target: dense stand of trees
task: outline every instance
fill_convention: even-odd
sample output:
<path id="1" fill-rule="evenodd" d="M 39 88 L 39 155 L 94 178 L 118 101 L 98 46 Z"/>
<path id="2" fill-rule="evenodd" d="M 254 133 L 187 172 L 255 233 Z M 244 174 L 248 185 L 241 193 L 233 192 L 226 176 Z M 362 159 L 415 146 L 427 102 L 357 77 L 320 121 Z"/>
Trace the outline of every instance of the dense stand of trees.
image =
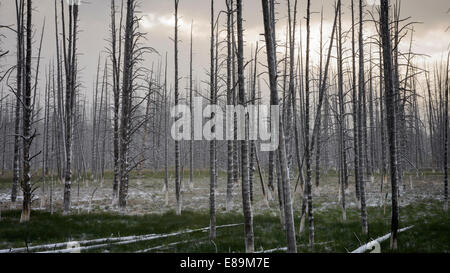
<path id="1" fill-rule="evenodd" d="M 210 63 L 208 89 L 195 79 L 193 67 L 195 47 L 192 21 L 189 46 L 190 66 L 186 93 L 180 90 L 179 50 L 185 50 L 179 43 L 179 11 L 184 1 L 174 0 L 174 71 L 173 88 L 168 81 L 167 52 L 158 56 L 151 66 L 144 60 L 155 51 L 141 42 L 146 33 L 140 32 L 140 18 L 137 14 L 137 2 L 133 0 L 111 1 L 107 51 L 99 56 L 96 80 L 93 84 L 92 99 L 78 77 L 78 44 L 83 42 L 78 23 L 83 18 L 77 1 L 54 1 L 55 56 L 44 65 L 40 57 L 45 27 L 35 36 L 37 22 L 33 22 L 33 0 L 15 0 L 16 26 L 1 26 L 0 30 L 14 33 L 17 44 L 15 64 L 10 68 L 0 67 L 1 92 L 0 103 L 1 174 L 11 171 L 11 205 L 16 203 L 20 186 L 23 198 L 21 221 L 29 221 L 33 198 L 40 186 L 41 206 L 54 211 L 55 181 L 63 182 L 63 212 L 69 215 L 73 206 L 72 183 L 77 182 L 79 199 L 80 182 L 102 184 L 107 170 L 113 170 L 112 205 L 126 213 L 131 171 L 138 170 L 140 178 L 144 169 L 164 170 L 164 191 L 169 205 L 169 187 L 175 186 L 176 214 L 182 214 L 184 164 L 189 163 L 189 186 L 194 190 L 194 171 L 200 169 L 210 169 L 210 240 L 216 239 L 216 198 L 219 170 L 226 170 L 226 211 L 233 211 L 233 192 L 241 187 L 246 252 L 254 252 L 253 212 L 255 184 L 259 180 L 266 205 L 276 198 L 289 252 L 297 252 L 296 236 L 302 236 L 307 226 L 310 248 L 315 245 L 314 191 L 321 188 L 321 174 L 333 170 L 338 171 L 339 199 L 342 209 L 342 220 L 346 221 L 347 200 L 353 198 L 349 193 L 352 180 L 360 214 L 363 235 L 370 231 L 370 217 L 367 213 L 368 201 L 367 186 L 375 183 L 375 176 L 380 175 L 380 197 L 383 205 L 389 197 L 392 203 L 391 248 L 397 249 L 397 231 L 399 227 L 399 199 L 405 190 L 405 176 L 427 169 L 444 171 L 443 191 L 444 209 L 448 210 L 448 105 L 450 52 L 442 62 L 423 64 L 423 57 L 413 51 L 414 23 L 402 17 L 400 1 L 380 0 L 379 6 L 367 7 L 362 0 L 335 1 L 332 29 L 323 28 L 323 6 L 321 13 L 319 63 L 314 63 L 311 41 L 311 19 L 316 8 L 311 1 L 286 0 L 287 9 L 277 8 L 275 0 L 261 0 L 264 31 L 261 42 L 251 45 L 251 54 L 245 53 L 250 46 L 245 41 L 244 0 L 224 0 L 226 5 L 225 16 L 215 10 L 215 0 L 210 0 Z M 277 150 L 265 153 L 259 151 L 259 142 L 248 138 L 249 116 L 243 121 L 232 115 L 235 140 L 227 140 L 223 146 L 215 139 L 199 141 L 173 141 L 169 136 L 171 123 L 181 118 L 178 113 L 170 120 L 170 108 L 186 102 L 193 109 L 196 95 L 208 99 L 208 104 L 244 106 L 268 103 L 280 107 L 280 123 L 268 123 L 269 130 L 279 132 Z M 244 122 L 247 139 L 237 140 L 238 122 Z M 300 204 L 298 222 L 294 217 L 296 197 Z M 351 24 L 346 24 L 342 18 L 344 12 L 351 13 Z M 13 53 L 0 49 L 0 60 Z M 214 125 L 210 127 L 212 136 L 222 129 Z M 387 176 L 390 176 L 390 194 L 386 194 Z M 212 112 L 208 121 L 214 124 L 216 116 Z M 287 15 L 286 26 L 281 25 L 285 11 Z M 368 28 L 376 30 L 373 35 L 366 34 Z M 174 176 L 169 175 L 172 165 L 175 170 Z M 40 71 L 45 70 L 45 77 L 40 77 Z M 410 44 L 405 51 L 402 43 Z M 195 136 L 191 124 L 190 135 Z"/>

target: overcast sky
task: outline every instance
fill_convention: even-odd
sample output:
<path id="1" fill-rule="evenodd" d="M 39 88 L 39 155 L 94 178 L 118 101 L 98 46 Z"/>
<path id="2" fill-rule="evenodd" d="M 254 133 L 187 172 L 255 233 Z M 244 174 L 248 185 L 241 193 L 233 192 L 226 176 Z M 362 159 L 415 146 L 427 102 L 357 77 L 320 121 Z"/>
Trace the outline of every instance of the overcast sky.
<path id="1" fill-rule="evenodd" d="M 415 25 L 414 52 L 430 55 L 433 60 L 439 60 L 450 44 L 450 30 L 446 30 L 450 24 L 450 2 L 446 0 L 402 0 L 402 17 L 412 17 L 411 21 L 423 22 Z M 90 0 L 83 2 L 80 8 L 80 31 L 78 46 L 79 57 L 80 79 L 86 88 L 86 93 L 90 93 L 92 83 L 95 77 L 98 55 L 105 56 L 110 18 L 110 0 Z M 180 46 L 180 70 L 181 76 L 187 76 L 189 72 L 189 44 L 190 24 L 194 20 L 194 73 L 205 80 L 205 73 L 209 68 L 209 24 L 210 0 L 180 0 L 179 12 L 180 16 L 180 38 L 182 42 Z M 142 17 L 141 29 L 148 34 L 145 44 L 152 47 L 163 56 L 167 51 L 169 55 L 169 73 L 173 72 L 173 43 L 170 39 L 173 35 L 173 0 L 144 0 L 140 2 L 139 12 Z M 33 22 L 39 32 L 45 17 L 47 24 L 43 49 L 43 64 L 47 64 L 54 56 L 55 49 L 54 26 L 54 0 L 34 0 L 35 11 Z M 243 9 L 246 45 L 246 54 L 250 53 L 250 46 L 261 38 L 259 34 L 263 32 L 261 4 L 261 0 L 243 0 Z M 312 5 L 312 34 L 313 60 L 317 57 L 319 36 L 320 11 L 323 2 L 324 10 L 324 35 L 330 36 L 333 17 L 334 0 L 313 0 Z M 15 13 L 14 0 L 0 0 L 0 25 L 14 25 L 15 19 Z M 2 47 L 11 50 L 10 57 L 3 61 L 3 65 L 8 65 L 14 63 L 14 35 L 4 30 L 7 38 L 2 40 Z M 285 29 L 287 9 L 286 0 L 278 0 L 277 10 L 279 19 L 278 26 L 280 33 Z M 343 0 L 344 29 L 348 29 L 350 25 L 350 0 Z M 300 0 L 299 5 L 299 19 L 305 27 L 305 0 Z M 148 56 L 144 65 L 149 67 L 160 58 L 156 53 Z M 217 15 L 220 10 L 225 10 L 225 0 L 215 1 Z M 367 9 L 371 9 L 371 2 L 379 2 L 375 0 L 368 0 Z M 222 19 L 225 19 L 225 14 L 221 13 Z M 222 20 L 222 28 L 226 20 Z M 366 35 L 371 34 L 369 28 Z M 370 19 L 368 14 L 365 19 Z"/>

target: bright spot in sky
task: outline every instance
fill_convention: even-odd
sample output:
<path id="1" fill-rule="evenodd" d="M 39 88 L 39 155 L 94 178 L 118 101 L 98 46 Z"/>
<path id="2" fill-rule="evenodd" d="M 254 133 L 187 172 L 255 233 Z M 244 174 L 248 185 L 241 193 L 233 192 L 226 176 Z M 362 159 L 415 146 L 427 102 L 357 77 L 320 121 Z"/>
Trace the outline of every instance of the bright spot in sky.
<path id="1" fill-rule="evenodd" d="M 167 31 L 168 28 L 173 29 L 175 25 L 175 16 L 170 14 L 164 14 L 158 15 L 151 13 L 147 13 L 141 18 L 140 25 L 141 27 L 147 30 L 162 30 Z M 193 36 L 198 37 L 207 37 L 209 32 L 207 27 L 205 30 L 204 26 L 209 26 L 201 21 L 194 21 Z M 191 22 L 185 22 L 179 15 L 178 21 L 179 35 L 190 35 L 191 27 Z"/>
<path id="2" fill-rule="evenodd" d="M 155 19 L 155 15 L 150 13 L 142 17 L 142 21 L 141 19 L 140 23 L 144 28 L 148 29 L 152 28 L 155 24 L 154 23 Z"/>

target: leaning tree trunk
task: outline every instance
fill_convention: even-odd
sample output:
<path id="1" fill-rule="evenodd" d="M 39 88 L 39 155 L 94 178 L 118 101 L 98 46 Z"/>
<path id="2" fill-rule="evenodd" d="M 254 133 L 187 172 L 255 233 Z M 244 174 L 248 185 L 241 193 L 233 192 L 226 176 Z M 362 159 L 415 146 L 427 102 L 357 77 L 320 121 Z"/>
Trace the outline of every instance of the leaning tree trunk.
<path id="1" fill-rule="evenodd" d="M 249 253 L 253 253 L 254 251 L 253 217 L 253 215 L 250 198 L 249 185 L 249 173 L 248 150 L 248 141 L 245 139 L 240 141 L 241 151 L 241 163 L 242 169 L 241 173 L 242 183 L 242 195 L 244 219 L 245 240 L 246 252 Z M 245 85 L 244 72 L 244 46 L 243 27 L 242 4 L 242 0 L 237 0 L 237 27 L 238 49 L 237 53 L 238 65 L 239 100 L 239 105 L 246 107 Z M 244 120 L 246 133 L 248 125 L 245 121 L 245 117 L 238 117 Z"/>
<path id="2" fill-rule="evenodd" d="M 278 131 L 279 139 L 277 164 L 278 168 L 277 173 L 282 175 L 281 176 L 282 192 L 284 217 L 286 230 L 286 235 L 288 246 L 288 252 L 295 253 L 297 252 L 294 221 L 290 188 L 289 171 L 286 154 L 286 145 L 284 137 L 284 131 L 282 119 L 281 118 L 279 124 L 271 124 L 272 128 L 271 129 L 273 133 L 279 125 Z M 269 5 L 268 0 L 262 0 L 266 49 L 269 73 L 270 89 L 270 101 L 273 106 L 279 105 L 279 101 L 277 87 L 277 74 L 275 45 L 274 32 L 274 25 L 273 18 L 270 13 L 274 11 L 274 5 Z"/>

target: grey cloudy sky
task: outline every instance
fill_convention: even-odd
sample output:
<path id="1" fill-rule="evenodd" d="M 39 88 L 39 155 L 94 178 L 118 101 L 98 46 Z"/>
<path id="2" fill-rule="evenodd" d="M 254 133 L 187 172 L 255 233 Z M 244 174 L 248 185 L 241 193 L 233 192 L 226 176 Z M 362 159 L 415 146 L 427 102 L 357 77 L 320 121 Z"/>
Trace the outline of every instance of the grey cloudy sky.
<path id="1" fill-rule="evenodd" d="M 449 0 L 402 0 L 402 17 L 412 16 L 411 21 L 424 22 L 415 26 L 414 50 L 418 53 L 430 55 L 432 60 L 438 60 L 447 49 L 450 42 L 450 30 L 445 31 L 450 24 Z M 95 74 L 98 56 L 101 52 L 105 57 L 105 49 L 107 45 L 110 9 L 110 0 L 90 0 L 83 2 L 80 8 L 80 26 L 81 32 L 79 38 L 79 66 L 82 70 L 80 77 L 89 94 Z M 194 20 L 194 44 L 195 72 L 201 79 L 205 79 L 205 73 L 209 65 L 209 24 L 210 0 L 180 0 L 179 12 L 180 16 L 180 38 L 182 42 L 180 46 L 180 68 L 182 77 L 188 75 L 189 69 L 188 59 L 190 24 Z M 172 61 L 173 49 L 173 43 L 169 38 L 173 36 L 173 0 L 142 0 L 138 10 L 143 19 L 141 25 L 143 31 L 148 33 L 145 44 L 152 47 L 163 56 L 167 51 L 169 55 L 169 74 L 173 69 Z M 40 30 L 45 17 L 47 25 L 43 51 L 43 64 L 48 63 L 54 56 L 55 49 L 53 0 L 34 0 L 35 9 L 34 22 L 36 30 Z M 247 45 L 246 54 L 250 52 L 250 45 L 261 39 L 259 34 L 263 32 L 260 0 L 244 0 L 245 37 Z M 333 18 L 333 10 L 334 0 L 313 0 L 312 4 L 313 16 L 312 27 L 312 46 L 317 56 L 320 14 L 322 3 L 324 7 L 324 35 L 329 35 Z M 15 21 L 15 13 L 14 0 L 0 0 L 0 25 L 13 25 Z M 277 10 L 279 20 L 278 25 L 281 34 L 286 23 L 286 17 L 287 11 L 286 0 L 278 0 Z M 13 64 L 14 60 L 14 35 L 4 32 L 8 37 L 2 41 L 2 47 L 11 50 L 11 56 L 4 61 L 3 65 Z M 344 28 L 350 28 L 350 0 L 343 0 Z M 299 18 L 303 21 L 304 27 L 305 5 L 306 0 L 299 0 Z M 158 61 L 157 53 L 148 56 L 144 65 L 151 67 L 152 63 Z M 225 0 L 215 1 L 216 11 L 225 10 Z M 368 10 L 371 2 L 378 2 L 378 0 L 368 0 Z M 221 17 L 225 19 L 223 12 Z"/>

